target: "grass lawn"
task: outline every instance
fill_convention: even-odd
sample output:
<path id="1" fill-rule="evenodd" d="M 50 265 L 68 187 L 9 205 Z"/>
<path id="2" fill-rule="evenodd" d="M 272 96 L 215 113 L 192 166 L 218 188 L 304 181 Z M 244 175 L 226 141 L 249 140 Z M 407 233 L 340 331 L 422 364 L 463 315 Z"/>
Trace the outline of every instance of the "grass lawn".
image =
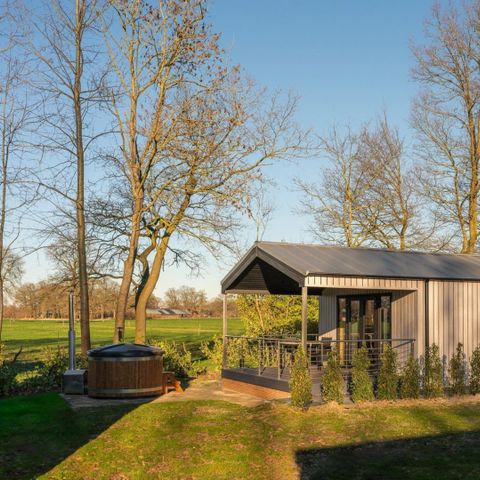
<path id="1" fill-rule="evenodd" d="M 251 409 L 221 402 L 198 402 L 147 404 L 140 406 L 106 407 L 73 412 L 57 394 L 15 398 L 0 401 L 0 478 L 11 479 L 43 478 L 50 479 L 269 479 L 453 479 L 480 479 L 480 401 L 467 402 L 426 401 L 418 403 L 379 404 L 352 408 L 324 406 L 316 407 L 305 413 L 280 404 L 270 404 Z"/>
<path id="2" fill-rule="evenodd" d="M 6 320 L 3 329 L 3 340 L 8 353 L 14 353 L 23 345 L 23 351 L 19 361 L 38 361 L 41 357 L 41 349 L 48 346 L 67 345 L 68 322 L 64 320 Z M 149 319 L 147 325 L 147 335 L 151 339 L 173 340 L 179 342 L 184 342 L 191 347 L 195 347 L 205 340 L 209 340 L 216 334 L 222 334 L 222 320 L 218 318 L 184 318 L 182 319 Z M 113 320 L 91 321 L 91 333 L 93 346 L 111 343 L 113 332 Z M 229 334 L 240 334 L 244 331 L 240 319 L 229 319 Z M 134 335 L 134 324 L 133 320 L 127 320 L 125 336 L 126 341 L 133 341 Z M 79 346 L 79 334 L 77 330 L 77 343 Z"/>

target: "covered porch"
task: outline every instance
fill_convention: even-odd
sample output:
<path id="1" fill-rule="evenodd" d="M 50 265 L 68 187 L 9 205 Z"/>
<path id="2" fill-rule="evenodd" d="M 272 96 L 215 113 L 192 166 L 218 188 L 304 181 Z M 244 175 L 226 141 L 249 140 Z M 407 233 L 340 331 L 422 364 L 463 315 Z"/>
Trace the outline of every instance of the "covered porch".
<path id="1" fill-rule="evenodd" d="M 340 257 L 352 249 L 263 242 L 258 242 L 222 281 L 222 292 L 224 296 L 223 329 L 223 361 L 222 378 L 237 382 L 243 382 L 265 388 L 288 392 L 288 383 L 293 357 L 300 344 L 306 351 L 316 396 L 320 393 L 320 382 L 329 352 L 333 349 L 337 350 L 344 376 L 348 378 L 353 352 L 363 345 L 367 347 L 371 361 L 372 376 L 377 372 L 380 364 L 380 354 L 388 343 L 396 351 L 399 365 L 405 363 L 410 354 L 419 355 L 423 353 L 424 325 L 423 317 L 424 311 L 423 280 L 366 276 L 347 274 L 352 262 Z M 286 335 L 246 337 L 228 335 L 227 295 L 240 293 L 268 295 L 300 295 L 302 304 L 301 331 Z M 318 330 L 314 333 L 308 331 L 307 303 L 310 296 L 318 296 Z M 372 264 L 366 268 L 366 274 L 372 271 Z"/>

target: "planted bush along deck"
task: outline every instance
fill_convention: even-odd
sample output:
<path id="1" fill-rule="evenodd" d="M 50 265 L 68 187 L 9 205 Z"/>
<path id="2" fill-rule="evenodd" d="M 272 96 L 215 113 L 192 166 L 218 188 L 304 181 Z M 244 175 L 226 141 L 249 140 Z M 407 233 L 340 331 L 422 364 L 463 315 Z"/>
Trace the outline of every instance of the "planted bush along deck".
<path id="1" fill-rule="evenodd" d="M 439 349 L 437 345 L 433 344 L 426 348 L 425 357 L 423 378 L 424 390 L 424 395 L 428 398 L 433 398 L 442 396 L 444 394 L 443 373 L 442 363 L 439 354 Z"/>
<path id="2" fill-rule="evenodd" d="M 461 395 L 465 394 L 466 388 L 466 357 L 463 348 L 463 346 L 460 342 L 457 346 L 456 351 L 449 364 L 449 373 L 451 393 L 455 395 Z"/>
<path id="3" fill-rule="evenodd" d="M 296 352 L 291 370 L 291 376 L 289 384 L 291 396 L 291 404 L 296 407 L 304 409 L 312 402 L 312 380 L 309 371 L 308 361 L 305 353 L 302 347 L 299 347 Z"/>
<path id="4" fill-rule="evenodd" d="M 339 403 L 343 403 L 344 399 L 344 390 L 345 384 L 342 373 L 337 351 L 335 349 L 328 353 L 326 368 L 325 366 L 325 371 L 322 377 L 322 384 L 321 388 L 322 392 L 322 397 L 325 402 L 329 402 L 331 401 Z"/>
<path id="5" fill-rule="evenodd" d="M 421 373 L 419 361 L 413 355 L 409 355 L 404 371 L 400 379 L 400 394 L 401 398 L 406 399 L 416 399 L 420 397 L 420 391 Z"/>
<path id="6" fill-rule="evenodd" d="M 470 368 L 469 389 L 471 394 L 476 394 L 480 393 L 480 347 L 478 347 L 473 351 L 470 363 Z"/>
<path id="7" fill-rule="evenodd" d="M 397 356 L 397 353 L 392 348 L 390 344 L 387 344 L 381 355 L 381 364 L 378 377 L 377 394 L 378 398 L 384 400 L 393 400 L 397 398 L 398 394 Z"/>
<path id="8" fill-rule="evenodd" d="M 374 399 L 374 397 L 372 381 L 369 374 L 368 369 L 370 365 L 370 361 L 367 348 L 364 346 L 354 352 L 352 360 L 351 391 L 352 400 L 355 402 L 370 401 Z"/>

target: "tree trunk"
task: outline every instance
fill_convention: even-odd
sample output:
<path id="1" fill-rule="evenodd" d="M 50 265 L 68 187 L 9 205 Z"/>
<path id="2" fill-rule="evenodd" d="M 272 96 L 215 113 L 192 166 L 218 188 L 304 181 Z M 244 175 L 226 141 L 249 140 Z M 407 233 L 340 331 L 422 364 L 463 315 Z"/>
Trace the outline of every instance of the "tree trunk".
<path id="1" fill-rule="evenodd" d="M 469 222 L 469 237 L 465 254 L 466 253 L 471 254 L 475 253 L 478 234 L 478 192 L 479 188 L 478 169 L 478 163 L 476 157 L 473 161 L 472 167 L 470 187 L 469 210 L 468 214 Z"/>
<path id="2" fill-rule="evenodd" d="M 7 146 L 6 129 L 6 120 L 7 90 L 4 94 L 4 102 L 2 110 L 2 121 L 3 119 L 2 132 L 1 159 L 2 165 L 1 201 L 0 209 L 0 344 L 2 339 L 2 335 L 4 315 L 4 267 L 5 255 L 4 240 L 6 217 L 7 214 L 6 203 L 8 189 L 9 173 L 8 169 L 9 151 Z"/>
<path id="3" fill-rule="evenodd" d="M 115 314 L 115 329 L 113 338 L 114 344 L 123 340 L 123 335 L 125 328 L 125 316 L 128 303 L 130 288 L 132 280 L 140 233 L 140 224 L 143 202 L 141 198 L 137 198 L 134 203 L 134 210 L 131 218 L 132 227 L 129 245 L 129 250 L 128 255 L 124 263 L 123 275 L 118 295 Z"/>
<path id="4" fill-rule="evenodd" d="M 2 334 L 4 319 L 4 284 L 2 276 L 0 276 L 0 345 L 1 347 L 2 338 Z"/>
<path id="5" fill-rule="evenodd" d="M 76 22 L 75 33 L 76 50 L 75 57 L 76 62 L 73 94 L 75 117 L 75 126 L 77 162 L 77 184 L 76 207 L 78 261 L 79 265 L 80 309 L 81 349 L 82 354 L 86 355 L 91 346 L 90 336 L 89 313 L 89 302 L 87 260 L 85 237 L 84 185 L 85 181 L 84 176 L 84 157 L 83 134 L 83 124 L 81 102 L 81 79 L 83 71 L 82 48 L 83 19 L 85 12 L 85 4 L 80 5 L 81 0 L 76 0 L 75 9 L 75 18 Z"/>
<path id="6" fill-rule="evenodd" d="M 148 300 L 149 300 L 159 279 L 161 269 L 169 241 L 170 236 L 164 236 L 156 250 L 154 260 L 151 267 L 150 274 L 146 280 L 142 289 L 138 296 L 135 312 L 135 321 L 136 325 L 135 338 L 135 343 L 144 343 L 146 338 L 146 312 Z"/>

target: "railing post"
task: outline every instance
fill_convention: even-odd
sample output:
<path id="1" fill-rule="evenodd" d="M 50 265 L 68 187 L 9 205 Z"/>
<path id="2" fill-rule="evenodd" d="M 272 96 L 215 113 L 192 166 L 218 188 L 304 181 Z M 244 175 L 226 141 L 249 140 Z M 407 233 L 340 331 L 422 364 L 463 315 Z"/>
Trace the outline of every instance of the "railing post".
<path id="1" fill-rule="evenodd" d="M 262 359 L 264 343 L 262 338 L 258 338 L 257 340 L 258 348 L 258 375 L 261 375 L 262 373 Z"/>
<path id="2" fill-rule="evenodd" d="M 277 369 L 278 367 L 277 374 L 277 378 L 280 379 L 281 377 L 281 350 L 280 341 L 277 340 L 276 342 L 277 346 Z"/>
<path id="3" fill-rule="evenodd" d="M 307 336 L 308 318 L 307 314 L 308 310 L 308 287 L 302 285 L 301 290 L 301 298 L 302 302 L 301 317 L 301 341 L 304 352 L 307 354 Z"/>
<path id="4" fill-rule="evenodd" d="M 227 296 L 225 293 L 223 296 L 223 347 L 222 368 L 226 370 L 228 363 L 228 343 L 227 332 L 228 328 L 227 323 Z"/>

